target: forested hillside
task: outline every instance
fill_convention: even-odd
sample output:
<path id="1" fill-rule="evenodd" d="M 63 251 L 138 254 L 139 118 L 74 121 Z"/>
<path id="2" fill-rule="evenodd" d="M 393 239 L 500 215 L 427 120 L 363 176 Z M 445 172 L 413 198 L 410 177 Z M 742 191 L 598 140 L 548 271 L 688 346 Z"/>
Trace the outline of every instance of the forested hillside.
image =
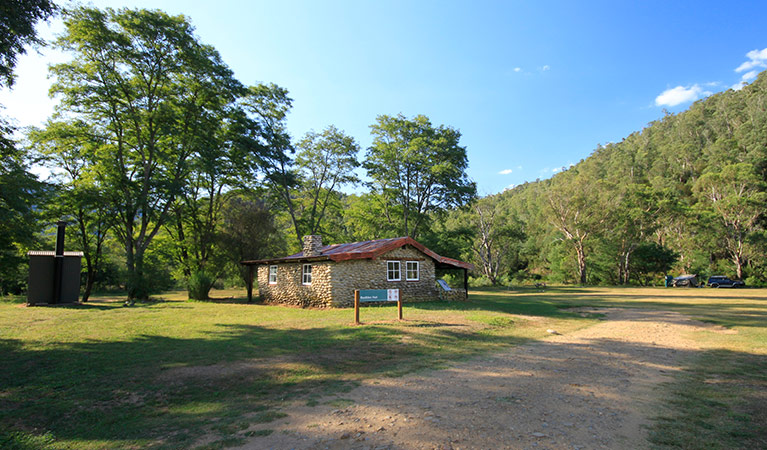
<path id="1" fill-rule="evenodd" d="M 664 273 L 723 274 L 747 280 L 752 285 L 764 283 L 767 278 L 765 231 L 767 216 L 767 74 L 763 73 L 753 83 L 739 91 L 728 90 L 697 102 L 683 113 L 665 116 L 619 142 L 598 147 L 588 158 L 549 179 L 525 184 L 499 194 L 478 200 L 468 211 L 452 212 L 448 226 L 473 236 L 463 250 L 464 257 L 471 257 L 488 281 L 544 277 L 552 281 L 579 283 L 659 283 Z"/>

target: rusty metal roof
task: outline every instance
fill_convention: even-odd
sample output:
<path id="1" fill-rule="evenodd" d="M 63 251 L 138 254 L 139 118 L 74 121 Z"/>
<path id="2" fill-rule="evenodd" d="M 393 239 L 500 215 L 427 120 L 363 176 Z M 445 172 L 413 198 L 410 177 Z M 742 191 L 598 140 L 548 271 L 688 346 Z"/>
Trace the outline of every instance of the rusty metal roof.
<path id="1" fill-rule="evenodd" d="M 55 251 L 28 251 L 27 254 L 29 256 L 54 256 L 56 255 Z M 71 256 L 80 257 L 84 256 L 83 252 L 77 251 L 64 251 L 62 256 Z"/>
<path id="2" fill-rule="evenodd" d="M 388 252 L 406 245 L 411 245 L 434 260 L 440 266 L 444 268 L 460 268 L 473 270 L 472 264 L 449 258 L 443 257 L 430 250 L 410 237 L 400 237 L 396 238 L 383 239 L 323 246 L 318 256 L 305 257 L 302 252 L 282 258 L 242 261 L 244 265 L 270 264 L 284 262 L 305 262 L 329 260 L 334 261 L 344 261 L 358 259 L 373 259 Z"/>

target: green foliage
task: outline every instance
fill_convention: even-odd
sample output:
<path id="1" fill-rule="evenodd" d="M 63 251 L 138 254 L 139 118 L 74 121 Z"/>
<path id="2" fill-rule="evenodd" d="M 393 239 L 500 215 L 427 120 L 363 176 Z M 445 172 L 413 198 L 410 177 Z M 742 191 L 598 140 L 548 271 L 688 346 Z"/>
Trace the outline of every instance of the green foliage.
<path id="1" fill-rule="evenodd" d="M 374 195 L 379 198 L 385 220 L 391 225 L 400 236 L 417 237 L 429 221 L 429 213 L 463 205 L 476 196 L 476 185 L 468 179 L 466 172 L 468 165 L 465 147 L 458 145 L 461 135 L 458 130 L 442 125 L 434 127 L 427 117 L 421 115 L 408 119 L 401 114 L 395 117 L 384 115 L 378 116 L 375 124 L 370 127 L 374 138 L 363 165 L 372 181 L 369 185 Z"/>
<path id="2" fill-rule="evenodd" d="M 352 137 L 348 136 L 333 126 L 329 126 L 319 134 L 310 130 L 298 144 L 299 151 L 296 157 L 296 162 L 300 175 L 300 189 L 298 201 L 300 208 L 300 229 L 296 231 L 301 235 L 328 234 L 322 224 L 329 212 L 341 212 L 338 189 L 343 186 L 356 184 L 359 180 L 353 171 L 360 165 L 356 158 L 360 147 Z"/>
<path id="3" fill-rule="evenodd" d="M 70 222 L 67 233 L 75 239 L 69 239 L 70 248 L 82 251 L 84 256 L 86 280 L 82 301 L 87 301 L 101 269 L 104 244 L 109 230 L 114 223 L 113 214 L 107 193 L 100 184 L 94 166 L 96 162 L 95 153 L 104 143 L 84 121 L 48 121 L 44 130 L 33 129 L 29 132 L 28 137 L 32 145 L 45 159 L 51 169 L 58 169 L 59 181 L 55 195 L 45 207 L 47 216 L 51 222 L 64 219 Z"/>
<path id="4" fill-rule="evenodd" d="M 14 82 L 14 76 L 13 71 L 17 61 L 17 56 L 26 52 L 26 46 L 32 44 L 42 45 L 43 41 L 38 37 L 35 28 L 36 23 L 41 20 L 45 20 L 55 13 L 56 7 L 54 3 L 48 0 L 4 0 L 0 6 L 0 50 L 0 86 L 12 86 Z"/>
<path id="5" fill-rule="evenodd" d="M 36 223 L 35 211 L 44 201 L 46 188 L 28 170 L 29 158 L 25 149 L 19 148 L 12 136 L 15 130 L 4 117 L 0 116 L 0 296 L 22 290 L 26 283 L 26 257 L 24 253 L 35 240 L 35 235 L 42 227 Z M 25 53 L 28 44 L 42 44 L 35 29 L 36 22 L 49 18 L 56 10 L 55 4 L 47 0 L 7 0 L 0 4 L 0 81 L 0 87 L 11 87 L 14 82 L 14 70 L 18 55 Z"/>
<path id="6" fill-rule="evenodd" d="M 553 281 L 601 284 L 651 283 L 665 271 L 693 273 L 732 273 L 737 279 L 752 276 L 767 281 L 762 255 L 767 251 L 764 229 L 767 224 L 767 151 L 765 131 L 767 122 L 767 74 L 763 73 L 752 84 L 739 91 L 727 91 L 695 103 L 688 111 L 675 115 L 668 115 L 618 143 L 598 147 L 590 157 L 550 180 L 530 183 L 499 194 L 504 213 L 520 219 L 526 237 L 518 254 L 527 274 L 542 275 Z"/>
<path id="7" fill-rule="evenodd" d="M 187 280 L 187 288 L 189 299 L 198 300 L 205 300 L 209 298 L 209 292 L 213 285 L 216 279 L 203 270 L 193 270 Z"/>
<path id="8" fill-rule="evenodd" d="M 656 284 L 663 279 L 663 275 L 669 272 L 678 258 L 678 254 L 672 250 L 653 242 L 639 244 L 634 253 L 633 263 L 633 272 L 637 280 L 640 285 L 649 285 Z"/>
<path id="9" fill-rule="evenodd" d="M 0 296 L 10 292 L 19 293 L 26 285 L 26 253 L 36 241 L 37 233 L 44 227 L 39 221 L 40 217 L 36 211 L 45 201 L 50 192 L 49 188 L 28 171 L 28 164 L 25 152 L 16 148 L 14 142 L 5 147 L 0 141 Z"/>
<path id="10" fill-rule="evenodd" d="M 63 171 L 46 210 L 40 207 L 49 191 L 28 173 L 29 156 L 8 138 L 13 128 L 2 122 L 0 188 L 0 292 L 20 291 L 25 280 L 24 253 L 42 235 L 34 214 L 43 213 L 44 222 L 64 217 L 70 221 L 69 244 L 85 253 L 87 279 L 85 297 L 93 287 L 127 286 L 129 298 L 143 298 L 165 286 L 187 286 L 195 298 L 207 298 L 206 290 L 222 279 L 247 279 L 248 271 L 237 262 L 300 251 L 303 234 L 323 234 L 327 244 L 410 235 L 441 254 L 475 263 L 474 283 L 500 284 L 535 280 L 587 284 L 649 284 L 666 272 L 725 273 L 757 283 L 767 282 L 767 215 L 767 75 L 763 74 L 743 90 L 718 93 L 677 115 L 667 115 L 619 142 L 597 147 L 590 157 L 548 180 L 535 182 L 477 200 L 475 185 L 467 176 L 468 159 L 457 129 L 444 125 L 434 126 L 426 116 L 380 115 L 371 127 L 372 141 L 363 164 L 369 179 L 366 192 L 345 195 L 340 188 L 358 183 L 358 143 L 332 125 L 292 143 L 285 121 L 293 103 L 286 89 L 273 84 L 241 85 L 213 47 L 200 43 L 188 18 L 157 11 L 76 7 L 64 13 L 66 29 L 56 44 L 73 58 L 50 69 L 56 80 L 51 92 L 62 100 L 55 115 L 44 127 L 29 134 L 33 148 Z M 53 13 L 50 2 L 11 2 L 2 8 L 28 7 L 18 18 L 30 24 Z M 21 52 L 18 42 L 36 41 L 32 27 L 0 51 L 4 55 Z M 10 71 L 15 60 L 0 57 Z"/>
<path id="11" fill-rule="evenodd" d="M 245 285 L 248 286 L 249 268 L 241 265 L 240 261 L 256 260 L 285 255 L 286 245 L 284 236 L 278 233 L 271 207 L 264 201 L 251 195 L 238 195 L 230 198 L 223 207 L 220 240 L 221 251 L 228 255 L 229 270 L 237 274 Z"/>
<path id="12" fill-rule="evenodd" d="M 753 257 L 760 253 L 750 245 L 751 236 L 761 231 L 760 220 L 767 210 L 767 187 L 757 174 L 752 164 L 746 163 L 739 163 L 712 168 L 701 176 L 692 188 L 700 200 L 701 214 L 712 214 L 718 230 L 721 234 L 720 244 L 735 265 L 737 279 L 742 279 L 744 275 L 743 267 Z"/>
<path id="13" fill-rule="evenodd" d="M 57 41 L 57 46 L 73 55 L 72 61 L 53 66 L 51 70 L 57 80 L 51 91 L 62 99 L 57 111 L 60 122 L 49 123 L 45 133 L 50 134 L 67 122 L 86 123 L 87 164 L 82 167 L 83 177 L 97 182 L 106 202 L 112 206 L 112 231 L 125 243 L 128 298 L 146 298 L 150 289 L 144 260 L 152 241 L 162 232 L 171 234 L 177 243 L 176 258 L 186 277 L 193 271 L 204 271 L 214 279 L 221 274 L 226 259 L 218 244 L 218 224 L 228 191 L 252 185 L 257 171 L 279 157 L 285 146 L 283 133 L 273 125 L 281 123 L 289 103 L 284 90 L 272 85 L 246 88 L 236 80 L 215 49 L 199 42 L 188 19 L 182 16 L 170 16 L 158 10 L 105 9 L 79 7 L 65 12 L 66 31 Z"/>

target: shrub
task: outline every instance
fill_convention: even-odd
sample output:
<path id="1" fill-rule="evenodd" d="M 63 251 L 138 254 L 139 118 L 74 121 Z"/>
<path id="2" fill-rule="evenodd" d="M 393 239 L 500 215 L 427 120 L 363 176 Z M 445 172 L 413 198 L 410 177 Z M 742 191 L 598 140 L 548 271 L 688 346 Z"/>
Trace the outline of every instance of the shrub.
<path id="1" fill-rule="evenodd" d="M 199 270 L 191 273 L 187 283 L 187 287 L 189 299 L 198 300 L 203 300 L 208 299 L 208 293 L 215 280 L 203 270 Z"/>

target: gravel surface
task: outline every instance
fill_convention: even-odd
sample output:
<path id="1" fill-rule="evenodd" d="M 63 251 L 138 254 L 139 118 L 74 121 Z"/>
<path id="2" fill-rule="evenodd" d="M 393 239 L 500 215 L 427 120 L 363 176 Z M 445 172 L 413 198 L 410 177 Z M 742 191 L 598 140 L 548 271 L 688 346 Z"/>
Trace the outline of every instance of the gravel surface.
<path id="1" fill-rule="evenodd" d="M 348 406 L 339 408 L 324 404 L 311 407 L 300 401 L 281 408 L 288 416 L 275 422 L 253 426 L 247 431 L 274 430 L 269 436 L 250 437 L 243 449 L 551 449 L 647 448 L 646 426 L 661 404 L 659 384 L 680 369 L 685 360 L 701 349 L 689 336 L 690 331 L 727 332 L 672 312 L 624 309 L 591 310 L 584 311 L 606 313 L 606 319 L 597 325 L 566 335 L 557 335 L 553 329 L 547 339 L 457 364 L 447 369 L 422 372 L 402 377 L 367 380 L 352 391 L 341 395 Z"/>

